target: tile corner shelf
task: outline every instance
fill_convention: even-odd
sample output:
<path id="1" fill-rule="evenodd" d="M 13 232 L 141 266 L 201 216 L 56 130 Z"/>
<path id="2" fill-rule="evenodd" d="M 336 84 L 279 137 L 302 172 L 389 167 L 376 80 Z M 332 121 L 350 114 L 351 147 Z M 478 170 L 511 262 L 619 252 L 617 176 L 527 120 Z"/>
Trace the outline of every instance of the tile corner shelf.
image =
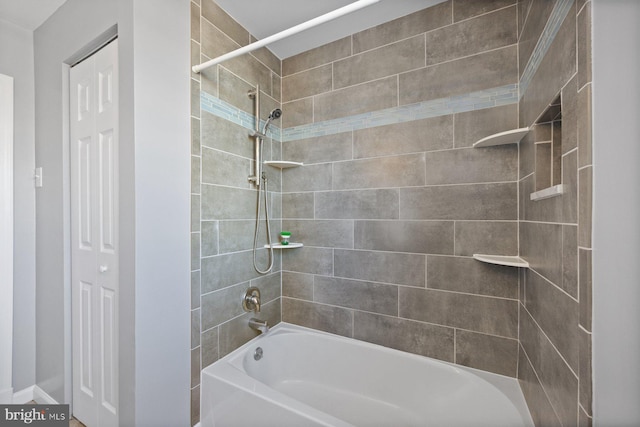
<path id="1" fill-rule="evenodd" d="M 277 168 L 282 169 L 284 169 L 296 167 L 303 166 L 303 163 L 298 162 L 286 161 L 265 161 L 264 164 Z"/>
<path id="2" fill-rule="evenodd" d="M 473 144 L 473 148 L 478 148 L 502 145 L 519 143 L 524 136 L 529 132 L 529 128 L 527 127 L 498 133 L 486 137 L 479 140 Z"/>
<path id="3" fill-rule="evenodd" d="M 563 194 L 564 190 L 564 185 L 560 184 L 555 186 L 549 187 L 544 189 L 530 194 L 530 200 L 535 201 L 543 200 L 549 198 L 558 196 Z"/>
<path id="4" fill-rule="evenodd" d="M 279 243 L 277 244 L 270 245 L 268 244 L 263 246 L 266 248 L 273 247 L 273 249 L 291 249 L 303 247 L 303 243 L 294 243 L 292 242 L 287 245 L 283 245 Z"/>
<path id="5" fill-rule="evenodd" d="M 529 263 L 523 259 L 518 256 L 509 256 L 493 255 L 477 254 L 473 254 L 473 258 L 479 261 L 487 263 L 505 266 L 529 268 Z"/>

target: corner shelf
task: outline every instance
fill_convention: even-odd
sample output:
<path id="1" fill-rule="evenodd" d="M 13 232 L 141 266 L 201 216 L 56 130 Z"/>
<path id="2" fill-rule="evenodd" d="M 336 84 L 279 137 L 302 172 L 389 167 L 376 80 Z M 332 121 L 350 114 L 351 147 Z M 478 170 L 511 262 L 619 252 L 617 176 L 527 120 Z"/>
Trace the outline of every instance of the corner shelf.
<path id="1" fill-rule="evenodd" d="M 477 254 L 473 254 L 473 258 L 479 261 L 487 263 L 505 266 L 527 268 L 529 267 L 529 263 L 523 259 L 518 256 L 507 256 L 495 255 Z"/>
<path id="2" fill-rule="evenodd" d="M 524 136 L 529 132 L 529 127 L 506 131 L 498 133 L 485 137 L 479 140 L 475 143 L 473 145 L 474 148 L 480 148 L 485 147 L 519 143 Z"/>
<path id="3" fill-rule="evenodd" d="M 265 161 L 264 164 L 267 165 L 277 168 L 282 169 L 284 169 L 296 167 L 303 166 L 303 163 L 299 162 L 285 161 Z"/>
<path id="4" fill-rule="evenodd" d="M 530 194 L 530 200 L 535 201 L 543 200 L 561 195 L 564 193 L 564 186 L 561 184 L 555 186 L 549 187 L 539 191 Z"/>
<path id="5" fill-rule="evenodd" d="M 271 245 L 267 244 L 263 246 L 266 248 L 273 247 L 273 249 L 291 249 L 303 247 L 303 243 L 294 243 L 292 242 L 287 245 L 283 245 L 279 243 Z"/>

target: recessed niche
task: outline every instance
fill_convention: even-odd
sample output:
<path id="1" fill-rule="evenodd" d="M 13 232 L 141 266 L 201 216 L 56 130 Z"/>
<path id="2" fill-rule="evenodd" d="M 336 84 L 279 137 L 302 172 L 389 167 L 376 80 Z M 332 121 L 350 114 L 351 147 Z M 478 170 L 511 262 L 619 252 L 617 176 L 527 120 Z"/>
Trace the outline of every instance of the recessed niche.
<path id="1" fill-rule="evenodd" d="M 562 122 L 561 95 L 559 94 L 544 111 L 536 122 L 535 161 L 535 193 L 531 193 L 531 200 L 540 200 L 561 195 L 563 190 L 562 183 Z"/>

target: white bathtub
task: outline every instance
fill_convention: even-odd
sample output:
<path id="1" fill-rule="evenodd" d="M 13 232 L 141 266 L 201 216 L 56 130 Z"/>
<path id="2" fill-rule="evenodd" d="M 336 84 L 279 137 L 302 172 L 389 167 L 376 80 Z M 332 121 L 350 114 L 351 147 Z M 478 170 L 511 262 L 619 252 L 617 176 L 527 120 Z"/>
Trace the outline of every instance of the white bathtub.
<path id="1" fill-rule="evenodd" d="M 201 380 L 201 427 L 243 427 L 247 426 L 276 427 L 329 426 L 336 427 L 359 426 L 404 427 L 415 426 L 458 427 L 471 426 L 512 427 L 533 425 L 521 392 L 515 379 L 463 367 L 359 341 L 280 322 L 266 334 L 260 336 L 203 370 Z M 262 348 L 262 359 L 254 360 L 256 349 Z"/>

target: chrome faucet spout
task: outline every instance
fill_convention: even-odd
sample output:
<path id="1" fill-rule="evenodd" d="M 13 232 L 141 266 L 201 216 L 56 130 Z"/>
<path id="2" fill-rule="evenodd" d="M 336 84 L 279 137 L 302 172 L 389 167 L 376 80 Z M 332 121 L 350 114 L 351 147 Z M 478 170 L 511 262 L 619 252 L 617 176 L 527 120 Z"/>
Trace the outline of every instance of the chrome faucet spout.
<path id="1" fill-rule="evenodd" d="M 249 326 L 253 329 L 258 331 L 264 334 L 268 332 L 269 328 L 268 324 L 266 320 L 262 320 L 255 318 L 251 318 L 249 321 Z"/>

